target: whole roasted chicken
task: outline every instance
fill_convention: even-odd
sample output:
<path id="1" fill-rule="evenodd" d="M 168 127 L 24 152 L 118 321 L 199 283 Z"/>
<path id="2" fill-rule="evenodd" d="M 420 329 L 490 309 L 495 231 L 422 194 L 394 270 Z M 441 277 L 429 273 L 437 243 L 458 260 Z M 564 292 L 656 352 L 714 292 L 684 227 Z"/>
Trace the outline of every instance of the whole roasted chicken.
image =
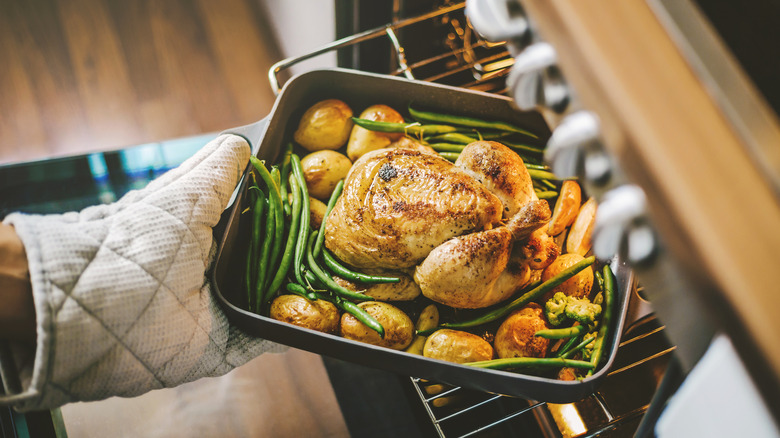
<path id="1" fill-rule="evenodd" d="M 521 158 L 507 147 L 497 142 L 479 141 L 468 145 L 454 164 L 435 154 L 404 148 L 381 149 L 366 154 L 355 162 L 346 178 L 342 194 L 329 216 L 325 232 L 325 244 L 338 258 L 357 268 L 384 268 L 397 269 L 414 268 L 414 279 L 426 297 L 446 305 L 459 308 L 476 308 L 488 306 L 508 298 L 529 281 L 530 270 L 549 263 L 559 254 L 557 245 L 538 231 L 550 220 L 550 210 L 546 201 L 538 201 L 531 180 Z"/>

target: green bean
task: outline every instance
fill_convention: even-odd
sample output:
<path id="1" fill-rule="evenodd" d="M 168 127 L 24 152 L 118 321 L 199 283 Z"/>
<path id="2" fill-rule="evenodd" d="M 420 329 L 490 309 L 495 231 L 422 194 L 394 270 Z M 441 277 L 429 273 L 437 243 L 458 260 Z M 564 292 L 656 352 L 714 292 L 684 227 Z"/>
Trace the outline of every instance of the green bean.
<path id="1" fill-rule="evenodd" d="M 300 296 L 309 300 L 314 301 L 321 298 L 314 292 L 308 290 L 302 286 L 298 284 L 290 282 L 285 285 L 287 291 Z"/>
<path id="2" fill-rule="evenodd" d="M 295 247 L 300 227 L 302 203 L 302 197 L 299 185 L 297 179 L 292 175 L 288 178 L 290 184 L 293 200 L 291 210 L 291 223 L 288 234 L 285 247 L 279 267 L 269 286 L 266 290 L 263 302 L 268 302 L 272 295 L 281 287 L 282 283 L 286 278 L 294 257 Z"/>
<path id="3" fill-rule="evenodd" d="M 272 172 L 278 174 L 278 168 L 269 172 L 265 165 L 265 163 L 254 156 L 250 156 L 250 161 L 257 172 L 268 188 L 268 194 L 269 204 L 273 209 L 273 216 L 270 217 L 274 222 L 274 230 L 284 230 L 284 217 L 280 191 L 279 184 L 276 183 L 278 176 L 273 176 Z M 274 240 L 268 260 L 264 263 L 274 262 L 281 250 L 282 238 Z"/>
<path id="4" fill-rule="evenodd" d="M 327 289 L 341 297 L 344 298 L 364 301 L 373 300 L 373 298 L 362 293 L 352 291 L 338 284 L 324 271 L 322 269 L 314 258 L 312 248 L 317 235 L 319 231 L 312 231 L 311 235 L 307 244 L 307 266 L 319 281 L 323 283 Z"/>
<path id="5" fill-rule="evenodd" d="M 331 301 L 344 311 L 352 315 L 362 323 L 379 334 L 382 339 L 384 339 L 385 334 L 383 326 L 370 314 L 356 304 L 336 296 L 334 296 L 328 301 Z"/>
<path id="6" fill-rule="evenodd" d="M 305 286 L 310 289 L 320 291 L 327 292 L 327 288 L 315 275 L 312 271 L 308 269 L 304 269 L 304 277 L 307 283 Z"/>
<path id="7" fill-rule="evenodd" d="M 454 162 L 459 158 L 460 153 L 456 152 L 439 152 L 439 155 L 449 161 Z"/>
<path id="8" fill-rule="evenodd" d="M 574 336 L 570 338 L 569 338 L 567 342 L 563 345 L 557 353 L 556 357 L 561 357 L 565 356 L 568 351 L 576 344 L 581 337 L 579 336 Z"/>
<path id="9" fill-rule="evenodd" d="M 263 301 L 264 293 L 264 287 L 267 281 L 267 275 L 269 268 L 271 251 L 274 241 L 276 227 L 276 223 L 273 219 L 276 213 L 277 205 L 269 200 L 265 224 L 265 231 L 258 258 L 255 263 L 257 264 L 258 268 L 257 278 L 255 284 L 255 294 L 256 298 L 255 305 L 255 312 L 259 312 Z"/>
<path id="10" fill-rule="evenodd" d="M 528 172 L 532 179 L 545 180 L 560 180 L 560 178 L 553 173 L 548 171 L 532 169 L 527 169 Z"/>
<path id="11" fill-rule="evenodd" d="M 548 189 L 551 190 L 556 190 L 557 188 L 551 181 L 542 179 L 543 180 L 538 180 L 540 183 Z"/>
<path id="12" fill-rule="evenodd" d="M 603 269 L 604 285 L 603 295 L 604 299 L 602 306 L 603 310 L 591 358 L 591 362 L 595 370 L 601 360 L 606 339 L 611 322 L 614 304 L 614 285 L 615 279 L 613 274 L 609 265 L 606 263 Z M 592 375 L 592 369 L 588 374 Z"/>
<path id="13" fill-rule="evenodd" d="M 293 264 L 294 275 L 299 284 L 304 284 L 302 275 L 303 261 L 306 254 L 306 245 L 310 227 L 310 204 L 307 186 L 300 159 L 296 154 L 291 155 L 291 165 L 292 171 L 299 185 L 301 194 L 301 202 L 300 225 L 295 248 L 295 254 Z"/>
<path id="14" fill-rule="evenodd" d="M 557 191 L 553 191 L 539 190 L 541 191 L 536 191 L 537 198 L 542 199 L 551 199 L 557 197 L 559 193 Z"/>
<path id="15" fill-rule="evenodd" d="M 410 115 L 415 119 L 422 123 L 436 123 L 447 124 L 477 128 L 493 129 L 495 130 L 506 131 L 523 134 L 534 138 L 538 138 L 538 136 L 525 129 L 519 127 L 509 123 L 498 121 L 488 121 L 476 118 L 450 115 L 432 112 L 427 112 L 416 110 L 410 106 L 408 109 Z"/>
<path id="16" fill-rule="evenodd" d="M 376 121 L 352 117 L 352 119 L 355 124 L 368 130 L 389 133 L 404 133 L 405 135 L 414 136 L 433 135 L 456 131 L 456 127 L 445 125 L 422 125 L 418 123 L 397 123 Z"/>
<path id="17" fill-rule="evenodd" d="M 544 150 L 542 147 L 520 143 L 503 140 L 501 143 L 519 153 L 522 152 L 536 156 L 541 156 L 544 154 Z"/>
<path id="18" fill-rule="evenodd" d="M 254 198 L 252 202 L 253 207 L 251 209 L 252 213 L 251 232 L 251 238 L 248 250 L 247 261 L 247 306 L 250 311 L 253 307 L 253 301 L 255 286 L 257 279 L 257 252 L 259 248 L 262 237 L 260 231 L 262 227 L 263 211 L 266 201 L 265 193 L 256 185 L 252 185 L 247 193 L 254 193 Z"/>
<path id="19" fill-rule="evenodd" d="M 325 228 L 328 216 L 334 207 L 343 189 L 344 181 L 343 179 L 338 182 L 331 195 L 320 225 L 318 237 L 313 250 L 314 259 L 318 258 L 322 250 L 325 234 Z"/>
<path id="20" fill-rule="evenodd" d="M 532 169 L 539 170 L 548 171 L 550 170 L 549 166 L 542 164 L 536 164 L 524 163 L 525 167 L 528 169 Z"/>
<path id="21" fill-rule="evenodd" d="M 466 321 L 441 324 L 440 328 L 451 328 L 456 329 L 474 327 L 494 321 L 535 300 L 586 268 L 592 265 L 595 261 L 595 257 L 591 256 L 584 259 L 564 270 L 548 280 L 540 284 L 514 300 L 489 312 L 471 320 Z M 438 328 L 434 328 L 420 335 L 426 335 L 431 333 Z"/>
<path id="22" fill-rule="evenodd" d="M 453 144 L 466 145 L 479 140 L 465 134 L 457 132 L 453 132 L 451 133 L 447 133 L 434 136 L 426 139 L 430 143 L 448 143 Z"/>
<path id="23" fill-rule="evenodd" d="M 561 355 L 559 357 L 566 359 L 572 356 L 584 348 L 591 343 L 595 341 L 595 338 L 586 336 L 582 341 L 573 348 L 572 348 Z M 576 337 L 572 339 L 577 339 Z"/>
<path id="24" fill-rule="evenodd" d="M 273 246 L 269 258 L 269 271 L 277 266 L 281 253 L 285 227 L 285 223 L 283 202 L 281 196 L 280 172 L 278 166 L 273 166 L 270 174 L 276 183 L 276 188 L 278 196 L 276 200 L 269 198 L 269 200 L 273 200 L 275 204 L 274 209 L 275 231 Z M 264 286 L 268 286 L 267 282 Z"/>
<path id="25" fill-rule="evenodd" d="M 461 144 L 443 143 L 431 143 L 427 145 L 438 152 L 452 152 L 461 153 L 466 146 Z"/>
<path id="26" fill-rule="evenodd" d="M 340 277 L 350 281 L 368 284 L 395 283 L 399 282 L 401 278 L 395 277 L 390 277 L 364 274 L 359 272 L 353 271 L 340 263 L 327 249 L 324 249 L 322 253 L 324 264 L 331 272 Z"/>
<path id="27" fill-rule="evenodd" d="M 548 339 L 563 339 L 581 335 L 583 332 L 587 331 L 588 326 L 582 325 L 576 325 L 568 328 L 546 329 L 536 331 L 534 336 L 536 336 Z"/>
<path id="28" fill-rule="evenodd" d="M 558 358 L 544 358 L 522 357 L 513 358 L 497 359 L 467 363 L 463 364 L 466 365 L 480 368 L 499 369 L 501 370 L 508 369 L 534 367 L 552 367 L 554 368 L 569 367 L 585 369 L 591 369 L 595 366 L 591 363 L 586 361 Z"/>
<path id="29" fill-rule="evenodd" d="M 288 143 L 286 150 L 284 154 L 281 166 L 281 175 L 280 175 L 282 183 L 280 187 L 280 193 L 284 209 L 285 216 L 290 216 L 291 212 L 291 204 L 288 199 L 289 178 L 291 162 L 291 156 L 293 152 L 293 147 L 292 143 Z"/>

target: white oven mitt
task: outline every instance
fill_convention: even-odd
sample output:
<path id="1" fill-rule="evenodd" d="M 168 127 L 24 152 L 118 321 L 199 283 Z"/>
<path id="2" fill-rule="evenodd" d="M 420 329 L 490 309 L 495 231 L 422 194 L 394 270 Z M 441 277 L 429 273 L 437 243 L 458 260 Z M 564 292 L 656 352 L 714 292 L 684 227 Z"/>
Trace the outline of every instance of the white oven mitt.
<path id="1" fill-rule="evenodd" d="M 217 248 L 212 233 L 248 162 L 250 145 L 240 136 L 221 135 L 180 166 L 148 184 L 145 189 L 130 192 L 114 204 L 100 205 L 60 215 L 40 215 L 10 214 L 3 222 L 13 225 L 24 244 L 28 259 L 37 320 L 37 341 L 34 348 L 15 345 L 0 352 L 5 390 L 0 402 L 12 403 L 19 411 L 48 408 L 75 401 L 99 400 L 113 396 L 133 397 L 157 388 L 171 387 L 208 376 L 219 376 L 266 351 L 284 351 L 284 346 L 251 337 L 231 326 L 211 293 L 208 275 Z"/>

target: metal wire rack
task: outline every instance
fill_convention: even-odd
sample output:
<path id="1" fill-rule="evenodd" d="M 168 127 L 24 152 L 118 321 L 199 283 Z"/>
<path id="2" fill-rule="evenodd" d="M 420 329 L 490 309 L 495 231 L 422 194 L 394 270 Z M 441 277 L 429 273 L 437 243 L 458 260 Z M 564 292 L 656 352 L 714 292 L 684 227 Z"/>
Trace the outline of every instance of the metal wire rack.
<path id="1" fill-rule="evenodd" d="M 421 80 L 459 86 L 472 89 L 501 94 L 506 92 L 504 79 L 514 61 L 503 43 L 491 43 L 479 37 L 468 24 L 464 14 L 465 3 L 461 2 L 441 7 L 422 15 L 401 19 L 392 23 L 343 38 L 302 55 L 281 60 L 276 63 L 269 69 L 268 78 L 272 89 L 278 93 L 282 86 L 280 74 L 297 64 L 318 56 L 380 38 L 386 38 L 390 41 L 395 67 L 386 74 Z M 418 59 L 409 59 L 406 49 L 403 44 L 404 32 L 420 26 L 433 26 L 441 30 L 442 42 L 438 48 L 443 49 L 440 53 L 425 53 Z"/>
<path id="2" fill-rule="evenodd" d="M 613 367 L 598 392 L 576 403 L 554 404 L 498 395 L 411 378 L 411 383 L 439 437 L 494 437 L 513 436 L 536 437 L 612 437 L 633 436 L 664 374 L 674 349 L 667 341 L 663 327 L 649 311 L 638 290 L 632 301 L 644 309 L 634 312 L 634 324 L 627 324 Z M 380 38 L 387 38 L 390 42 L 395 67 L 388 74 L 414 79 L 440 83 L 499 94 L 506 94 L 505 79 L 514 60 L 504 44 L 488 43 L 472 30 L 464 14 L 465 3 L 459 2 L 442 6 L 423 15 L 401 19 L 387 25 L 343 38 L 303 55 L 282 60 L 273 65 L 268 74 L 271 87 L 278 93 L 281 89 L 280 74 L 294 65 L 317 56 Z M 409 56 L 404 44 L 404 33 L 416 26 L 432 26 L 441 30 L 442 38 L 438 53 L 427 53 L 416 60 Z"/>

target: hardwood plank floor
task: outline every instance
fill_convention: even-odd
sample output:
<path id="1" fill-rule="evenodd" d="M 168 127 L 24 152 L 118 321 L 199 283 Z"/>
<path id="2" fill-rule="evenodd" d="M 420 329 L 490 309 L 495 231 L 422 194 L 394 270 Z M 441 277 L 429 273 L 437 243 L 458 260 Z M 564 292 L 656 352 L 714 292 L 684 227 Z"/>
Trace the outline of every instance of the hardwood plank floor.
<path id="1" fill-rule="evenodd" d="M 256 121 L 269 113 L 274 97 L 266 79 L 266 73 L 271 64 L 281 58 L 261 4 L 252 0 L 164 0 L 136 0 L 127 2 L 107 0 L 1 0 L 0 6 L 0 81 L 0 164 L 118 148 L 124 146 L 216 131 Z"/>
<path id="2" fill-rule="evenodd" d="M 65 156 L 218 131 L 260 120 L 270 111 L 274 98 L 265 73 L 281 57 L 260 0 L 0 0 L 0 113 L 0 164 Z M 320 356 L 292 349 L 284 354 L 266 354 L 221 378 L 204 379 L 176 388 L 154 391 L 136 398 L 67 405 L 61 411 L 70 437 L 200 436 L 209 437 L 347 437 L 349 433 Z"/>

